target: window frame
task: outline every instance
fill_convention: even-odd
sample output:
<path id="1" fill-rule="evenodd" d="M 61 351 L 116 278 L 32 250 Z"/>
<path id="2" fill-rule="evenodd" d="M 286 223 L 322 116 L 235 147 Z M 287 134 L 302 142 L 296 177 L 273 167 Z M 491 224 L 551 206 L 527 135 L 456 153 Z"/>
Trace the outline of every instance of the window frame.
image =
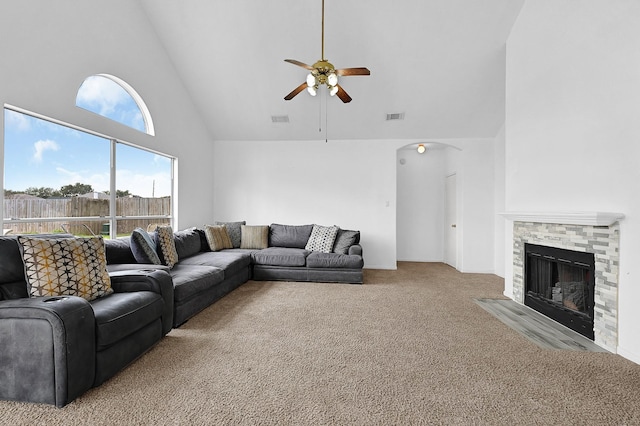
<path id="1" fill-rule="evenodd" d="M 83 85 L 89 78 L 96 77 L 100 77 L 108 79 L 117 84 L 130 96 L 139 109 L 142 116 L 145 127 L 145 133 L 155 137 L 155 130 L 152 118 L 149 110 L 145 102 L 135 89 L 125 81 L 113 75 L 104 73 L 98 73 L 85 78 L 80 86 L 76 95 L 75 107 L 76 107 L 96 114 L 130 128 L 140 131 L 140 130 L 125 123 L 100 113 L 78 105 L 78 95 Z"/>
<path id="2" fill-rule="evenodd" d="M 2 221 L 3 229 L 5 224 L 20 223 L 59 222 L 109 222 L 109 239 L 117 238 L 117 226 L 118 220 L 157 220 L 168 221 L 174 228 L 177 206 L 175 202 L 176 198 L 175 172 L 177 165 L 177 158 L 159 151 L 144 147 L 92 130 L 19 107 L 4 103 L 3 114 L 7 110 L 26 115 L 58 125 L 99 137 L 109 141 L 110 147 L 110 160 L 109 167 L 110 173 L 109 216 L 69 217 L 25 218 L 5 218 L 3 213 Z M 168 158 L 171 162 L 170 167 L 171 174 L 170 179 L 170 196 L 171 200 L 170 213 L 166 215 L 126 216 L 116 214 L 117 207 L 116 202 L 117 198 L 116 181 L 117 160 L 116 156 L 117 144 L 121 144 Z M 2 147 L 3 156 L 2 169 L 4 175 L 4 150 L 6 142 L 4 138 L 5 131 L 3 126 Z M 4 204 L 4 189 L 0 198 Z"/>

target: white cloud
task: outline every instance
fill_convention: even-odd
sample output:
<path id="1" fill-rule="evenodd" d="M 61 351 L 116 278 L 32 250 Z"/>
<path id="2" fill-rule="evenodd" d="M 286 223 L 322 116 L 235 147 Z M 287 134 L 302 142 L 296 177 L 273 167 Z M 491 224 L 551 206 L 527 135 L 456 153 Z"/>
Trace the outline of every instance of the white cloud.
<path id="1" fill-rule="evenodd" d="M 46 139 L 48 140 L 39 140 L 34 143 L 34 147 L 35 151 L 33 157 L 36 162 L 41 163 L 43 159 L 43 155 L 45 151 L 58 151 L 60 148 L 58 144 L 54 141 Z"/>
<path id="2" fill-rule="evenodd" d="M 12 128 L 17 129 L 21 131 L 25 131 L 30 129 L 30 125 L 29 116 L 5 108 L 5 126 L 8 128 Z"/>
<path id="3" fill-rule="evenodd" d="M 99 114 L 107 116 L 114 112 L 117 105 L 124 102 L 128 99 L 129 95 L 122 87 L 113 81 L 105 77 L 99 76 L 92 76 L 85 80 L 79 90 L 77 96 L 77 104 L 84 105 L 97 106 Z"/>
<path id="4" fill-rule="evenodd" d="M 66 169 L 58 166 L 56 169 L 60 178 L 58 187 L 77 183 L 88 184 L 97 192 L 103 192 L 109 189 L 110 183 L 109 173 L 94 173 L 92 174 L 86 171 L 75 171 Z"/>

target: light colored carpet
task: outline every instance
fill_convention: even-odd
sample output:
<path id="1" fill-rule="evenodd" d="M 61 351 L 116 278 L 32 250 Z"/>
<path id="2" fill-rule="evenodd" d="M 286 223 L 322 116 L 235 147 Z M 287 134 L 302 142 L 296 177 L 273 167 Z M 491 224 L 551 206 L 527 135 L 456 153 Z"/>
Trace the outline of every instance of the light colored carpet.
<path id="1" fill-rule="evenodd" d="M 605 425 L 640 424 L 640 366 L 610 353 L 550 351 L 533 344 L 474 303 L 473 298 L 500 298 L 503 282 L 493 275 L 461 274 L 444 264 L 400 263 L 398 271 L 365 270 L 365 285 L 273 282 L 248 282 L 171 333 L 157 346 L 111 380 L 62 409 L 41 405 L 0 401 L 0 424 L 18 425 L 212 424 L 318 425 L 463 424 L 513 425 L 520 424 Z"/>

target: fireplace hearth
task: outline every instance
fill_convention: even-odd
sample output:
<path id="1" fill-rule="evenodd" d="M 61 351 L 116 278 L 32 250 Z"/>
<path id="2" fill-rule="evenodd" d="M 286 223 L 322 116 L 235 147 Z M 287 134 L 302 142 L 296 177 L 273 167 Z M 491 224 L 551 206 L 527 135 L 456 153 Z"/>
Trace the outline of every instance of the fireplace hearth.
<path id="1" fill-rule="evenodd" d="M 525 287 L 524 304 L 581 334 L 594 341 L 594 319 L 595 259 L 592 253 L 581 252 L 570 250 L 533 244 L 525 244 Z"/>

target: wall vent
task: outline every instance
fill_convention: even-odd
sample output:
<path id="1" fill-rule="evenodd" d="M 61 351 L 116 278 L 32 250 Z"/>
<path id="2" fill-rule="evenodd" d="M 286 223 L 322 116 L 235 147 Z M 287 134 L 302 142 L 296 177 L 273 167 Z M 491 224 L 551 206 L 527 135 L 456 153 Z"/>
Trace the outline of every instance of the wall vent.
<path id="1" fill-rule="evenodd" d="M 404 118 L 404 113 L 388 113 L 386 116 L 386 120 L 388 121 L 395 120 L 403 120 Z"/>
<path id="2" fill-rule="evenodd" d="M 288 115 L 275 115 L 271 116 L 272 123 L 289 123 L 289 119 Z"/>

